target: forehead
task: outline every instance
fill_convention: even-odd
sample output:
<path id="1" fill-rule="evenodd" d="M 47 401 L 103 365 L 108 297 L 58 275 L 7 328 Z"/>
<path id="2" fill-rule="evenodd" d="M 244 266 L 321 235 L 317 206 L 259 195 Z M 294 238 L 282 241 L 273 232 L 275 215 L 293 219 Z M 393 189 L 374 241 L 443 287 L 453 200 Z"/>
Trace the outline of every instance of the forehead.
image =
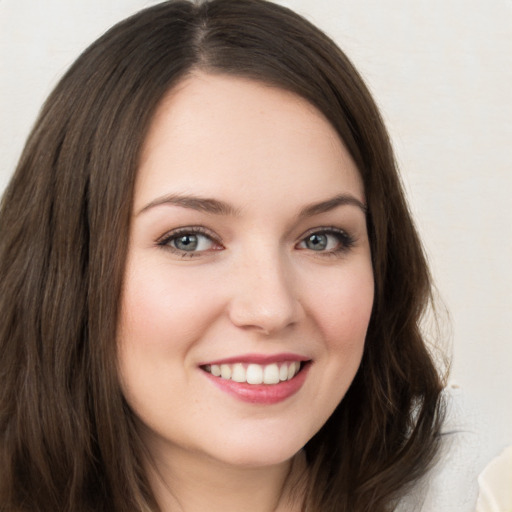
<path id="1" fill-rule="evenodd" d="M 243 192 L 250 188 L 252 193 L 263 197 L 270 187 L 299 196 L 308 194 L 308 200 L 315 200 L 314 194 L 321 196 L 341 188 L 350 192 L 364 203 L 363 185 L 357 169 L 336 131 L 317 109 L 299 96 L 284 90 L 244 78 L 198 73 L 188 77 L 168 93 L 157 110 L 144 145 L 136 186 L 136 207 L 162 193 L 194 193 L 216 197 L 227 196 L 243 198 Z"/>

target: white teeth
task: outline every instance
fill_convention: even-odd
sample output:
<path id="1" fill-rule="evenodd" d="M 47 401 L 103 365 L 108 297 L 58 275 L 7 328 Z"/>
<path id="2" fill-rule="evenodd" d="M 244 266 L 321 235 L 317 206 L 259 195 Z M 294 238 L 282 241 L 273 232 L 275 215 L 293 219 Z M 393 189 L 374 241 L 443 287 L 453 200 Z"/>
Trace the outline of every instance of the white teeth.
<path id="1" fill-rule="evenodd" d="M 292 379 L 300 370 L 300 362 L 296 361 L 291 362 L 275 363 L 264 365 L 251 363 L 245 366 L 243 363 L 206 365 L 202 368 L 216 377 L 241 383 L 246 383 L 254 385 L 263 384 L 277 384 Z"/>
<path id="2" fill-rule="evenodd" d="M 242 364 L 240 363 L 236 363 L 238 364 L 233 365 L 231 379 L 236 382 L 240 382 L 241 383 L 246 382 L 246 371 Z"/>
<path id="3" fill-rule="evenodd" d="M 279 369 L 277 365 L 278 364 L 269 364 L 271 365 L 267 365 L 264 367 L 263 376 L 263 382 L 266 384 L 275 384 L 279 383 Z"/>
<path id="4" fill-rule="evenodd" d="M 232 375 L 232 371 L 230 366 L 226 364 L 223 364 L 220 366 L 221 370 L 221 377 L 224 379 L 230 379 Z"/>
<path id="5" fill-rule="evenodd" d="M 246 374 L 247 383 L 252 384 L 259 384 L 263 383 L 263 369 L 261 365 L 255 364 L 249 364 Z"/>
<path id="6" fill-rule="evenodd" d="M 287 378 L 288 380 L 292 378 L 296 374 L 296 370 L 298 370 L 298 363 L 293 362 L 289 365 L 288 369 L 288 373 Z"/>

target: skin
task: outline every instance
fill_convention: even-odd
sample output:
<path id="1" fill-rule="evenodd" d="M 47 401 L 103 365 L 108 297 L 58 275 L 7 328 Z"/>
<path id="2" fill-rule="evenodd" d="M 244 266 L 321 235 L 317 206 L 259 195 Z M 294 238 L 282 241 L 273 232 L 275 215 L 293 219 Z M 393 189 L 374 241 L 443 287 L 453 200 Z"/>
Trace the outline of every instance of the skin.
<path id="1" fill-rule="evenodd" d="M 331 125 L 314 107 L 294 94 L 246 79 L 195 72 L 166 95 L 155 116 L 145 144 L 137 179 L 118 339 L 120 373 L 123 392 L 136 417 L 142 439 L 148 449 L 147 470 L 162 510 L 179 509 L 189 512 L 209 510 L 284 511 L 298 509 L 290 491 L 305 473 L 300 449 L 318 431 L 342 399 L 359 367 L 373 302 L 374 283 L 364 208 L 364 189 L 357 168 Z M 210 361 L 250 354 L 274 355 L 282 353 L 298 354 L 311 361 L 302 387 L 293 396 L 272 405 L 245 402 L 219 389 L 201 366 Z M 180 236 L 192 232 L 201 225 L 196 251 L 184 251 L 174 230 L 180 228 Z M 223 202 L 223 209 L 209 212 L 212 202 L 190 201 L 190 196 Z M 327 244 L 324 248 L 306 241 L 315 233 Z M 342 204 L 325 202 L 342 195 Z M 324 202 L 323 209 L 310 207 Z"/>

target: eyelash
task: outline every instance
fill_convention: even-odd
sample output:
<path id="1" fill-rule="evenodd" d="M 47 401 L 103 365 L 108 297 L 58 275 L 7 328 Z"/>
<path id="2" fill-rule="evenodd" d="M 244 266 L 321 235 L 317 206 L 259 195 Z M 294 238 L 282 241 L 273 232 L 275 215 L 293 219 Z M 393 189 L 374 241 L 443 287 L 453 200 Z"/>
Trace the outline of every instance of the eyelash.
<path id="1" fill-rule="evenodd" d="M 186 235 L 196 236 L 200 235 L 209 239 L 211 243 L 220 247 L 220 249 L 211 249 L 214 250 L 221 250 L 223 246 L 211 231 L 201 226 L 191 226 L 176 229 L 167 233 L 162 237 L 156 241 L 157 246 L 161 247 L 184 258 L 191 258 L 200 256 L 209 250 L 195 251 L 187 251 L 173 247 L 172 242 Z M 300 241 L 295 245 L 297 246 L 305 242 L 314 235 L 322 235 L 333 236 L 337 239 L 338 244 L 335 248 L 328 250 L 316 251 L 309 249 L 313 253 L 317 252 L 321 256 L 335 256 L 349 251 L 356 242 L 355 238 L 350 235 L 345 231 L 335 227 L 331 226 L 329 227 L 318 227 L 310 230 L 301 236 Z M 299 250 L 308 250 L 306 247 Z"/>
<path id="2" fill-rule="evenodd" d="M 221 244 L 211 231 L 201 226 L 193 226 L 189 227 L 179 228 L 167 233 L 156 242 L 158 246 L 175 254 L 179 255 L 183 258 L 191 258 L 201 256 L 205 251 L 184 251 L 172 246 L 171 243 L 175 240 L 186 235 L 190 235 L 195 236 L 200 235 L 210 240 L 214 245 L 218 245 L 222 248 Z M 217 251 L 221 249 L 213 249 Z"/>
<path id="3" fill-rule="evenodd" d="M 329 227 L 317 227 L 310 230 L 301 236 L 300 244 L 304 243 L 314 235 L 323 235 L 332 236 L 336 238 L 338 242 L 338 245 L 332 249 L 324 251 L 317 251 L 311 250 L 311 252 L 318 252 L 318 256 L 336 256 L 348 252 L 353 247 L 356 242 L 356 239 L 345 231 L 330 225 Z M 306 248 L 301 250 L 307 250 Z"/>

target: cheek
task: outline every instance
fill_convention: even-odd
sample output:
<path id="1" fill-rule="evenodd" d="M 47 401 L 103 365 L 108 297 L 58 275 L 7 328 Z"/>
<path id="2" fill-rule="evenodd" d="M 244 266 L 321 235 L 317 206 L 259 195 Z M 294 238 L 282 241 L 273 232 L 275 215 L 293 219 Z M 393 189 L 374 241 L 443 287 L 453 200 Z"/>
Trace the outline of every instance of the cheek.
<path id="1" fill-rule="evenodd" d="M 196 338 L 211 316 L 216 314 L 216 307 L 208 288 L 211 284 L 211 279 L 196 279 L 189 274 L 181 272 L 173 272 L 164 265 L 145 265 L 134 260 L 127 268 L 125 287 L 123 293 L 119 338 L 124 343 L 136 344 L 145 350 L 178 350 Z"/>
<path id="2" fill-rule="evenodd" d="M 331 276 L 330 285 L 314 297 L 314 303 L 317 310 L 318 327 L 322 330 L 324 338 L 331 348 L 348 352 L 352 350 L 361 351 L 363 346 L 373 306 L 374 292 L 374 286 L 373 273 L 370 264 L 341 272 L 337 275 Z"/>
<path id="3" fill-rule="evenodd" d="M 315 330 L 319 333 L 322 345 L 317 359 L 319 374 L 316 383 L 317 387 L 312 388 L 310 399 L 318 408 L 319 412 L 310 432 L 311 436 L 318 431 L 343 399 L 353 380 L 360 365 L 364 349 L 367 330 L 373 306 L 374 290 L 373 274 L 370 263 L 361 265 L 353 265 L 341 270 L 337 269 L 330 273 L 329 280 L 323 279 L 319 282 L 328 282 L 330 286 L 314 288 L 315 293 L 311 293 L 309 305 L 310 317 L 315 319 Z"/>
<path id="4" fill-rule="evenodd" d="M 193 349 L 204 334 L 218 310 L 211 299 L 212 295 L 208 290 L 212 280 L 191 277 L 191 273 L 177 272 L 170 266 L 153 262 L 147 262 L 142 258 L 133 257 L 127 266 L 117 338 L 119 371 L 124 395 L 138 417 L 157 431 L 159 427 L 159 414 L 163 415 L 165 423 L 169 421 L 165 412 L 170 401 L 178 409 L 186 406 L 186 395 L 165 393 L 161 390 L 180 389 L 190 377 L 190 371 L 195 369 L 192 353 Z"/>

